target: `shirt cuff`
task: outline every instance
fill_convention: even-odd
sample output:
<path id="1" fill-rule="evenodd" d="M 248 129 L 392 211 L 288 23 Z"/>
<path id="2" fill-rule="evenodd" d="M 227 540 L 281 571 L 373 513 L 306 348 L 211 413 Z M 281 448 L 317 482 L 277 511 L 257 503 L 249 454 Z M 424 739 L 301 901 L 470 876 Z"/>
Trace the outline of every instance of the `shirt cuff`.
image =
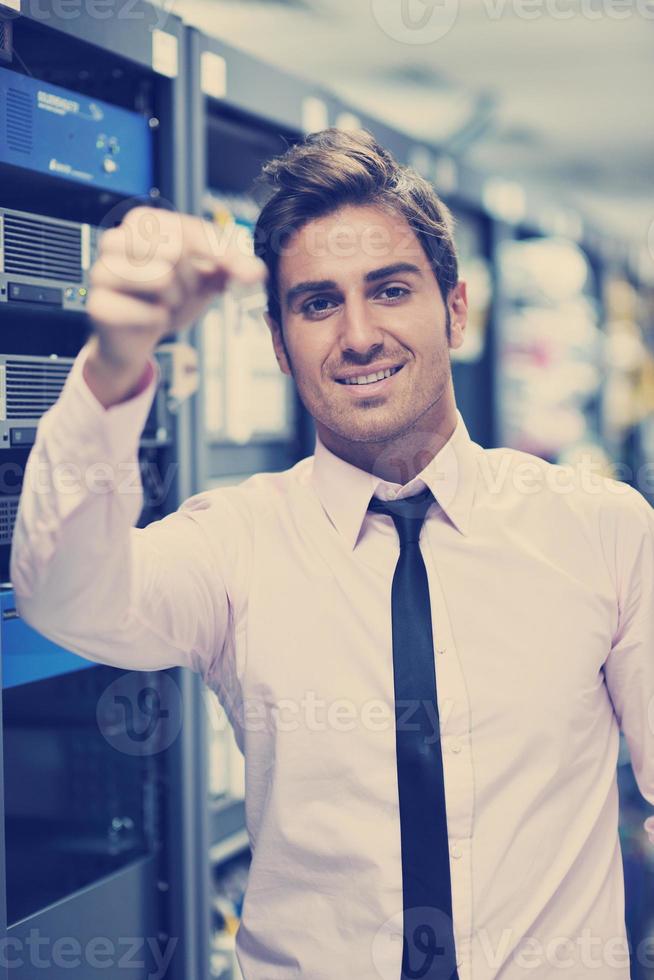
<path id="1" fill-rule="evenodd" d="M 130 397 L 106 409 L 93 393 L 84 375 L 84 366 L 90 353 L 89 340 L 76 356 L 58 400 L 40 420 L 39 427 L 43 432 L 56 432 L 59 441 L 63 440 L 71 449 L 71 456 L 97 458 L 99 454 L 109 461 L 117 462 L 132 458 L 135 453 L 160 380 L 161 372 L 155 356 L 151 355 L 134 392 Z"/>

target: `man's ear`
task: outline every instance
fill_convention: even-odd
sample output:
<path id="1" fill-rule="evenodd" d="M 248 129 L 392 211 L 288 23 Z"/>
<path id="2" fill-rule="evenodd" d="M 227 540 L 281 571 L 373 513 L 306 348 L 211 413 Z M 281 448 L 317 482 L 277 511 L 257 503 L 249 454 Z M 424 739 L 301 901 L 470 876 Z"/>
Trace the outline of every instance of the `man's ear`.
<path id="1" fill-rule="evenodd" d="M 461 347 L 463 343 L 468 311 L 467 294 L 467 285 L 465 281 L 461 280 L 451 289 L 448 299 L 451 320 L 450 327 L 450 337 L 449 346 L 454 349 Z"/>
<path id="2" fill-rule="evenodd" d="M 282 330 L 278 322 L 271 317 L 268 312 L 264 312 L 264 319 L 271 333 L 272 341 L 276 358 L 281 371 L 285 374 L 292 375 L 283 338 Z"/>

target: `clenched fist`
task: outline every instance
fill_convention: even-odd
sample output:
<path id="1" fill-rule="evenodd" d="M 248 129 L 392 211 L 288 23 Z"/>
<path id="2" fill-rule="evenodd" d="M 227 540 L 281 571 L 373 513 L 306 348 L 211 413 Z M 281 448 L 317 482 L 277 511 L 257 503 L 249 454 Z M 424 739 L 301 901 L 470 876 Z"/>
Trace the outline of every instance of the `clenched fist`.
<path id="1" fill-rule="evenodd" d="M 87 309 L 95 332 L 84 375 L 99 400 L 106 406 L 127 397 L 143 374 L 147 360 L 163 337 L 189 327 L 210 304 L 212 297 L 232 283 L 254 284 L 265 281 L 266 269 L 262 261 L 239 250 L 235 240 L 229 240 L 227 231 L 200 218 L 162 209 L 140 206 L 129 211 L 118 227 L 108 229 L 100 237 L 98 255 L 90 271 Z"/>

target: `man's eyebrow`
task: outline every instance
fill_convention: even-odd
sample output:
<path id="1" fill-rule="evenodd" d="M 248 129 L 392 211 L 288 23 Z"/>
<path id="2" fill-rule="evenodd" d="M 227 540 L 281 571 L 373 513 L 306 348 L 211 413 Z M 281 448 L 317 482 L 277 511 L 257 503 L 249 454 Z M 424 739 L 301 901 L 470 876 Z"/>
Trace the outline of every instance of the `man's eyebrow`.
<path id="1" fill-rule="evenodd" d="M 286 303 L 290 308 L 291 302 L 300 295 L 309 292 L 326 290 L 338 288 L 336 283 L 331 280 L 324 280 L 320 281 L 309 281 L 301 282 L 289 289 L 286 294 Z"/>
<path id="2" fill-rule="evenodd" d="M 422 276 L 422 270 L 417 266 L 411 263 L 401 262 L 370 271 L 364 277 L 364 282 L 374 282 L 401 273 L 410 273 Z M 316 292 L 338 288 L 337 283 L 331 280 L 300 282 L 286 292 L 286 303 L 288 307 L 298 296 L 308 292 Z"/>
<path id="3" fill-rule="evenodd" d="M 417 266 L 411 263 L 405 262 L 400 262 L 370 272 L 364 277 L 366 282 L 373 282 L 401 273 L 412 273 L 422 276 L 422 270 Z"/>

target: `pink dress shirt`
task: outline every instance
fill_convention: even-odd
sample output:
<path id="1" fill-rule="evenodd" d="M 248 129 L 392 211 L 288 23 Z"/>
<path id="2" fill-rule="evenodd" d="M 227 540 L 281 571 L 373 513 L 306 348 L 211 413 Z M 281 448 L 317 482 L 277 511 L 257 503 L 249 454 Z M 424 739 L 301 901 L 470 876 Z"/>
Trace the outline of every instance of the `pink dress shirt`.
<path id="1" fill-rule="evenodd" d="M 454 927 L 461 980 L 540 978 L 627 980 L 629 972 L 618 820 L 616 766 L 622 725 L 640 791 L 654 805 L 654 511 L 637 490 L 603 477 L 586 486 L 582 474 L 508 448 L 486 450 L 471 440 L 461 415 L 450 441 L 414 480 L 400 488 L 336 458 L 317 438 L 314 454 L 284 472 L 255 474 L 240 485 L 195 494 L 171 515 L 142 529 L 133 528 L 142 503 L 136 458 L 138 439 L 154 394 L 155 371 L 141 393 L 105 411 L 83 380 L 84 347 L 57 402 L 42 419 L 28 465 L 14 537 L 11 574 L 20 615 L 46 636 L 91 660 L 139 670 L 181 665 L 197 671 L 225 706 L 246 761 L 246 816 L 253 857 L 236 950 L 245 980 L 399 980 L 401 956 L 401 864 L 394 733 L 390 587 L 399 545 L 390 517 L 366 513 L 369 497 L 411 494 L 428 485 L 436 496 L 420 538 L 430 583 L 452 875 Z"/>

